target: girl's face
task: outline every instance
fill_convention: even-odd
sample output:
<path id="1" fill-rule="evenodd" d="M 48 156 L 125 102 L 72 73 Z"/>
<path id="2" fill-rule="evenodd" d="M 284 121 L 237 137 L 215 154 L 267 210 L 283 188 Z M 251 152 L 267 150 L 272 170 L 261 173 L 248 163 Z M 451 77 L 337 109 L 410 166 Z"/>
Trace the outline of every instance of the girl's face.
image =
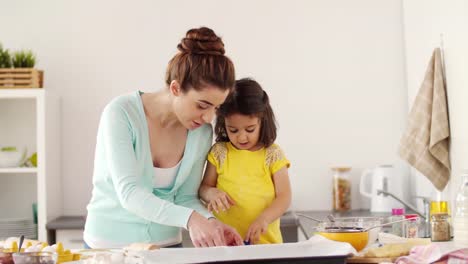
<path id="1" fill-rule="evenodd" d="M 248 150 L 253 151 L 257 150 L 262 146 L 259 146 L 260 128 L 261 130 L 260 118 L 253 116 L 238 114 L 233 114 L 225 118 L 225 122 L 227 134 L 231 143 L 237 148 L 243 150 Z"/>
<path id="2" fill-rule="evenodd" d="M 175 95 L 174 106 L 174 111 L 177 117 L 184 127 L 190 130 L 193 130 L 201 126 L 206 123 L 211 123 L 215 115 L 217 109 L 225 100 L 230 90 L 223 91 L 221 88 L 215 86 L 207 85 L 202 90 L 198 91 L 194 89 L 189 89 L 185 94 L 179 89 L 173 90 L 173 86 L 170 91 Z"/>

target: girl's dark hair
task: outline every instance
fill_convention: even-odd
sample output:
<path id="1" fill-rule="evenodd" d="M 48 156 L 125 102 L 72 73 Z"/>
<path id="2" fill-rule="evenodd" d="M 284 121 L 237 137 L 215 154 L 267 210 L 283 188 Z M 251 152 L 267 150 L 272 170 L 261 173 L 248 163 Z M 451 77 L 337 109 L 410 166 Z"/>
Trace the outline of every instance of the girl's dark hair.
<path id="1" fill-rule="evenodd" d="M 228 96 L 225 101 L 220 107 L 217 112 L 217 116 L 215 128 L 216 138 L 216 142 L 228 142 L 229 140 L 226 129 L 225 122 L 225 118 L 233 114 L 239 114 L 258 117 L 261 121 L 261 127 L 259 140 L 265 148 L 271 146 L 274 142 L 276 138 L 276 122 L 274 114 L 269 102 L 269 98 L 266 92 L 261 87 L 259 83 L 249 78 L 245 78 L 236 81 L 234 89 Z"/>
<path id="2" fill-rule="evenodd" d="M 186 37 L 181 40 L 177 47 L 179 51 L 169 62 L 166 71 L 166 83 L 168 87 L 173 79 L 180 83 L 182 91 L 185 92 L 192 88 L 200 91 L 205 85 L 212 85 L 220 88 L 225 91 L 233 88 L 235 81 L 235 72 L 233 63 L 228 57 L 224 55 L 225 51 L 223 41 L 210 29 L 206 27 L 191 29 L 186 33 Z"/>

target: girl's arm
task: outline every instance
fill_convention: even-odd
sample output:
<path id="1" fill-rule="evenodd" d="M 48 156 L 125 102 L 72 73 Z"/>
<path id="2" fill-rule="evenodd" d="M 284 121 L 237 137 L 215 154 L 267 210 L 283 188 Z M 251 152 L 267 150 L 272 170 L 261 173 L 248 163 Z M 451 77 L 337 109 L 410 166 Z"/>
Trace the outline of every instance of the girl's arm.
<path id="1" fill-rule="evenodd" d="M 268 225 L 277 219 L 280 218 L 289 207 L 291 202 L 291 190 L 287 166 L 285 166 L 278 170 L 272 177 L 275 188 L 275 193 L 276 197 L 273 201 L 270 206 L 266 208 L 252 224 L 247 232 L 245 240 L 251 243 L 256 243 L 262 233 L 266 232 Z"/>
<path id="2" fill-rule="evenodd" d="M 269 207 L 267 207 L 264 211 L 259 217 L 265 220 L 270 223 L 281 217 L 289 207 L 291 202 L 291 190 L 287 167 L 286 166 L 279 170 L 272 176 L 275 189 L 276 198 Z"/>
<path id="3" fill-rule="evenodd" d="M 215 188 L 216 186 L 218 176 L 216 171 L 216 167 L 212 164 L 209 162 L 207 162 L 205 173 L 201 184 L 199 190 L 199 195 L 200 197 L 203 201 L 208 203 L 209 201 L 208 193 L 210 188 Z"/>
<path id="4" fill-rule="evenodd" d="M 224 192 L 216 188 L 218 176 L 215 166 L 208 161 L 207 164 L 204 177 L 199 189 L 199 195 L 202 200 L 208 204 L 208 211 L 214 211 L 219 212 L 220 210 L 224 211 L 228 210 L 231 206 L 235 204 L 231 197 Z"/>

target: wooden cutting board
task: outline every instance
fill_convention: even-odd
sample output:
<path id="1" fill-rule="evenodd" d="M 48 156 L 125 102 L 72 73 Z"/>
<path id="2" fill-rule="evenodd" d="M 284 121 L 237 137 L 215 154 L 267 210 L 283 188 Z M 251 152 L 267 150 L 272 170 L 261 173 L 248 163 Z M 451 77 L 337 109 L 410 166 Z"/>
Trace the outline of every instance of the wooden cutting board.
<path id="1" fill-rule="evenodd" d="M 385 262 L 394 263 L 397 258 L 397 257 L 380 258 L 374 257 L 376 258 L 370 257 L 361 257 L 357 256 L 357 257 L 348 258 L 347 261 L 347 263 L 378 263 Z"/>

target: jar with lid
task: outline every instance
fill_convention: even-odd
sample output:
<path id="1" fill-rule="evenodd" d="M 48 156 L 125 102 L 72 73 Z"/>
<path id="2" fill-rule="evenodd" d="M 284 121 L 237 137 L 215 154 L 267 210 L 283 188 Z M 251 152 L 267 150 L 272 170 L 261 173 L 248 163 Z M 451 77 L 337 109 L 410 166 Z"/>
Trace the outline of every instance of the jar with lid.
<path id="1" fill-rule="evenodd" d="M 415 238 L 419 237 L 419 223 L 420 221 L 418 215 L 414 214 L 408 214 L 404 217 L 408 220 L 404 222 L 403 228 L 404 233 L 404 237 L 409 238 Z"/>
<path id="2" fill-rule="evenodd" d="M 431 219 L 431 240 L 434 241 L 448 241 L 451 239 L 450 232 L 449 214 L 445 213 L 435 213 L 437 214 L 432 214 Z"/>
<path id="3" fill-rule="evenodd" d="M 390 216 L 388 221 L 391 222 L 405 219 L 404 213 L 405 215 L 405 209 L 403 208 L 392 208 L 392 216 Z M 391 233 L 398 236 L 402 237 L 403 235 L 403 222 L 400 222 L 392 224 L 391 229 Z"/>
<path id="4" fill-rule="evenodd" d="M 350 173 L 351 167 L 333 167 L 333 211 L 347 211 L 351 209 L 351 188 Z"/>
<path id="5" fill-rule="evenodd" d="M 457 193 L 455 201 L 455 206 L 453 222 L 453 232 L 454 240 L 455 244 L 464 246 L 468 246 L 468 185 L 468 170 L 465 170 L 462 175 L 462 181 Z"/>
<path id="6" fill-rule="evenodd" d="M 446 213 L 450 215 L 449 205 L 447 201 L 441 200 L 432 200 L 430 203 L 430 215 L 432 216 L 433 214 Z"/>

